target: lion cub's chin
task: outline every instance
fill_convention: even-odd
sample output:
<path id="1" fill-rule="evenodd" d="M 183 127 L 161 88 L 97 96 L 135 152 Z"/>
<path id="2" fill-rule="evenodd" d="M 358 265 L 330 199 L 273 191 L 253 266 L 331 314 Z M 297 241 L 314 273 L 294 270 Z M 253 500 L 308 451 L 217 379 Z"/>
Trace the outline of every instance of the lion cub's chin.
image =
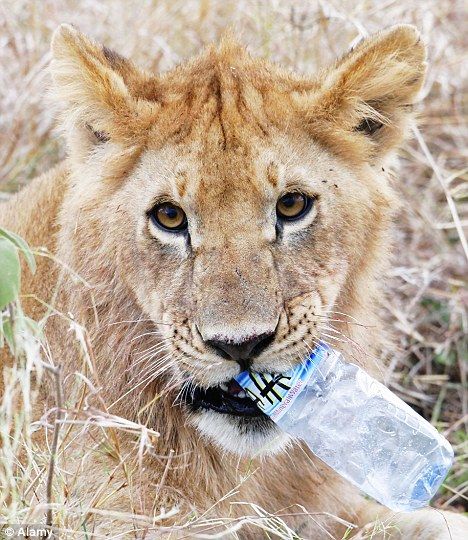
<path id="1" fill-rule="evenodd" d="M 196 412 L 191 418 L 191 422 L 208 442 L 216 445 L 220 450 L 244 457 L 255 457 L 275 454 L 285 449 L 292 441 L 289 435 L 281 431 L 272 421 L 262 417 L 238 417 L 207 410 Z"/>

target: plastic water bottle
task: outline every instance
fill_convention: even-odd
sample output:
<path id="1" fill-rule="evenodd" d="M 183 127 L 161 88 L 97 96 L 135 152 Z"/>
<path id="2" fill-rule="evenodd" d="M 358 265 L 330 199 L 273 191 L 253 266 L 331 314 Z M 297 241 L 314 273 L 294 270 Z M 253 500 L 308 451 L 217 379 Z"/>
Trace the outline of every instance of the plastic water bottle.
<path id="1" fill-rule="evenodd" d="M 447 440 L 431 425 L 388 389 L 356 365 L 345 362 L 341 354 L 321 342 L 302 364 L 287 373 L 276 375 L 252 372 L 243 372 L 235 378 L 254 401 L 280 428 L 294 437 L 304 440 L 315 455 L 364 492 L 394 511 L 413 510 L 426 506 L 439 488 L 453 462 L 453 450 Z"/>

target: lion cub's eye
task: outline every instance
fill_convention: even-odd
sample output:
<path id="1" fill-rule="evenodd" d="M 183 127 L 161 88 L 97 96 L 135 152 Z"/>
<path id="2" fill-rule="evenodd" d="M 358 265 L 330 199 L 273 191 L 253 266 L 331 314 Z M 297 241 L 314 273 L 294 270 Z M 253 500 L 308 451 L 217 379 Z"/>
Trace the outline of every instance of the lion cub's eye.
<path id="1" fill-rule="evenodd" d="M 151 218 L 155 224 L 165 230 L 173 232 L 179 232 L 185 230 L 187 227 L 187 217 L 183 210 L 179 207 L 171 203 L 162 203 L 157 205 L 151 210 L 150 215 Z"/>
<path id="2" fill-rule="evenodd" d="M 283 220 L 289 221 L 298 219 L 304 216 L 311 208 L 313 204 L 313 199 L 299 192 L 286 193 L 286 194 L 279 198 L 276 206 L 277 216 Z"/>

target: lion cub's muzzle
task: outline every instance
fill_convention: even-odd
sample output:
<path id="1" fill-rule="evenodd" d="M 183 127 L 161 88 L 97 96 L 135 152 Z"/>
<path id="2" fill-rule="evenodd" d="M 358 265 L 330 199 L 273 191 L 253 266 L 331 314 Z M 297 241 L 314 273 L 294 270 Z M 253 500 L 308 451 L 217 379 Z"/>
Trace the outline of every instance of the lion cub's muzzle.
<path id="1" fill-rule="evenodd" d="M 195 321 L 196 329 L 208 352 L 228 361 L 230 365 L 229 376 L 233 373 L 232 367 L 234 362 L 239 365 L 239 372 L 248 369 L 253 361 L 274 342 L 280 317 L 281 307 L 279 288 L 273 258 L 270 250 L 257 245 L 257 249 L 252 250 L 253 244 L 246 241 L 241 245 L 230 240 L 221 246 L 217 246 L 198 254 L 195 262 L 193 280 L 196 288 Z M 258 417 L 263 415 L 233 379 L 211 387 L 197 387 L 192 396 L 191 405 L 196 409 L 210 409 L 219 413 L 240 416 Z M 220 380 L 222 380 L 223 368 L 219 366 Z"/>
<path id="2" fill-rule="evenodd" d="M 206 409 L 213 410 L 219 413 L 237 416 L 257 417 L 263 415 L 253 402 L 247 396 L 243 390 L 233 378 L 225 383 L 206 388 L 197 386 L 191 395 L 190 404 L 195 409 Z M 258 335 L 253 334 L 242 340 L 236 342 L 226 339 L 206 340 L 205 344 L 213 349 L 222 357 L 239 364 L 239 372 L 249 369 L 252 362 L 275 338 L 275 331 Z"/>

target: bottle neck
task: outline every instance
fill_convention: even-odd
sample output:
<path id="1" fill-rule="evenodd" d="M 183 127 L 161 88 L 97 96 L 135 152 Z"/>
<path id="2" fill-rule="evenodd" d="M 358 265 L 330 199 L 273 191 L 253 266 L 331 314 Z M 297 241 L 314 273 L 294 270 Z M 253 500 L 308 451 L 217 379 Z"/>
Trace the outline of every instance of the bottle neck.
<path id="1" fill-rule="evenodd" d="M 285 373 L 275 375 L 266 373 L 244 372 L 237 376 L 236 380 L 262 411 L 274 420 L 279 419 L 284 412 L 288 409 L 310 381 L 314 381 L 327 378 L 328 373 L 332 372 L 339 358 L 339 354 L 326 344 L 321 341 L 317 346 L 301 363 L 291 370 Z"/>

